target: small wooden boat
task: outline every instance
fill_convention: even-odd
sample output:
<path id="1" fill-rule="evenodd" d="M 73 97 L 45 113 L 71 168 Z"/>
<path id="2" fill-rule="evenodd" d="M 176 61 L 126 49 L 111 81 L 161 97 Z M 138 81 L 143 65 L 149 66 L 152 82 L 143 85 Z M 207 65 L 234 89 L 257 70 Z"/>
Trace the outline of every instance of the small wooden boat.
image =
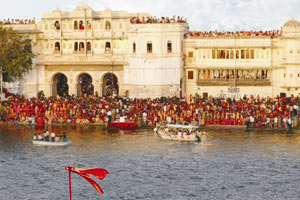
<path id="1" fill-rule="evenodd" d="M 159 130 L 158 131 L 158 132 L 162 139 L 167 139 L 177 141 L 201 141 L 200 136 L 196 135 L 197 134 L 183 135 L 177 135 L 169 133 L 164 133 Z"/>
<path id="2" fill-rule="evenodd" d="M 49 146 L 66 146 L 71 144 L 72 143 L 71 141 L 67 141 L 63 142 L 64 141 L 58 142 L 60 141 L 56 142 L 46 141 L 32 140 L 32 141 L 34 145 Z"/>
<path id="3" fill-rule="evenodd" d="M 108 127 L 113 128 L 113 127 L 116 128 L 135 128 L 136 126 L 136 122 L 128 121 L 125 120 L 126 117 L 124 116 L 119 116 L 121 117 L 117 120 L 119 121 L 110 122 L 108 123 Z"/>
<path id="4" fill-rule="evenodd" d="M 190 141 L 188 142 L 196 141 L 200 142 L 202 133 L 200 132 L 198 127 L 197 126 L 183 125 L 168 125 L 165 127 L 156 127 L 155 130 L 160 136 L 163 139 L 165 139 L 177 141 Z"/>
<path id="5" fill-rule="evenodd" d="M 136 126 L 136 122 L 109 122 L 108 125 L 108 127 L 125 128 L 135 128 Z"/>

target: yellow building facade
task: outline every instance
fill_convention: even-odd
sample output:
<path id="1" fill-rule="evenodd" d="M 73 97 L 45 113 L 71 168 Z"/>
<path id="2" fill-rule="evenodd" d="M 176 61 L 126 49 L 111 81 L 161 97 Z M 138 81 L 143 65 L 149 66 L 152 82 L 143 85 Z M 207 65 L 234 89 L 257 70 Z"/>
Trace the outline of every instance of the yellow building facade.
<path id="1" fill-rule="evenodd" d="M 5 87 L 14 92 L 23 94 L 28 97 L 36 96 L 39 91 L 44 91 L 46 96 L 51 96 L 69 94 L 81 95 L 85 93 L 96 93 L 100 95 L 117 94 L 134 98 L 140 98 L 168 96 L 188 96 L 197 94 L 204 96 L 241 97 L 245 95 L 263 96 L 292 95 L 298 95 L 300 90 L 300 23 L 293 19 L 289 20 L 276 35 L 258 35 L 253 34 L 245 35 L 227 34 L 223 35 L 213 34 L 191 34 L 187 23 L 132 23 L 132 18 L 150 18 L 148 13 L 129 13 L 125 11 L 112 11 L 108 9 L 100 12 L 94 11 L 86 4 L 80 4 L 73 11 L 65 12 L 58 9 L 42 15 L 41 21 L 35 24 L 4 25 L 12 28 L 20 33 L 29 34 L 34 44 L 33 49 L 36 54 L 32 71 L 26 75 L 24 79 L 14 83 L 5 83 Z"/>

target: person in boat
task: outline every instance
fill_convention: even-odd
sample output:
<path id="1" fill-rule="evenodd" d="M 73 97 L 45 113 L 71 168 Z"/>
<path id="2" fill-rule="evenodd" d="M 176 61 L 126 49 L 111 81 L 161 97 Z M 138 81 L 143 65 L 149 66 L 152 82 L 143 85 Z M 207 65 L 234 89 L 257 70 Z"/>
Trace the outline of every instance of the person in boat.
<path id="1" fill-rule="evenodd" d="M 49 131 L 47 129 L 44 134 L 45 141 L 49 141 Z"/>
<path id="2" fill-rule="evenodd" d="M 39 132 L 38 137 L 38 141 L 43 141 L 43 138 L 41 134 Z"/>
<path id="3" fill-rule="evenodd" d="M 33 140 L 37 140 L 37 135 L 35 134 L 34 133 Z"/>
<path id="4" fill-rule="evenodd" d="M 182 133 L 180 131 L 177 133 L 178 137 L 181 137 Z"/>
<path id="5" fill-rule="evenodd" d="M 63 139 L 63 142 L 66 142 L 66 139 L 67 137 L 64 131 L 63 133 L 63 137 L 62 135 Z"/>
<path id="6" fill-rule="evenodd" d="M 55 142 L 55 132 L 53 130 L 51 133 L 51 141 L 54 142 Z"/>
<path id="7" fill-rule="evenodd" d="M 288 123 L 288 128 L 290 132 L 292 129 L 292 121 L 290 116 L 287 121 Z"/>

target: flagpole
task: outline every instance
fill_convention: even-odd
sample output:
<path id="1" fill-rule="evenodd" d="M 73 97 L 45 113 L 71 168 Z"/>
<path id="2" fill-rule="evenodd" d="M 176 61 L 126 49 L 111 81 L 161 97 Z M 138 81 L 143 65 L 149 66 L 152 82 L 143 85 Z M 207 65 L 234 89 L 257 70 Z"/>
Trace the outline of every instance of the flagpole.
<path id="1" fill-rule="evenodd" d="M 72 196 L 71 183 L 71 166 L 68 167 L 69 175 L 69 190 L 70 196 L 70 200 L 72 200 Z"/>

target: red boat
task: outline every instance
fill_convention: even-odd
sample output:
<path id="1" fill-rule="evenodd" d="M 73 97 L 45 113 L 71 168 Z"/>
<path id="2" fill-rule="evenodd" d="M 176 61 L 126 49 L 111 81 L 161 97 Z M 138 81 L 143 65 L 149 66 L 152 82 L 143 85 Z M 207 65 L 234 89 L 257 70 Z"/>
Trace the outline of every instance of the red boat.
<path id="1" fill-rule="evenodd" d="M 136 126 L 136 122 L 109 122 L 108 125 L 108 127 L 125 128 L 135 128 Z"/>

